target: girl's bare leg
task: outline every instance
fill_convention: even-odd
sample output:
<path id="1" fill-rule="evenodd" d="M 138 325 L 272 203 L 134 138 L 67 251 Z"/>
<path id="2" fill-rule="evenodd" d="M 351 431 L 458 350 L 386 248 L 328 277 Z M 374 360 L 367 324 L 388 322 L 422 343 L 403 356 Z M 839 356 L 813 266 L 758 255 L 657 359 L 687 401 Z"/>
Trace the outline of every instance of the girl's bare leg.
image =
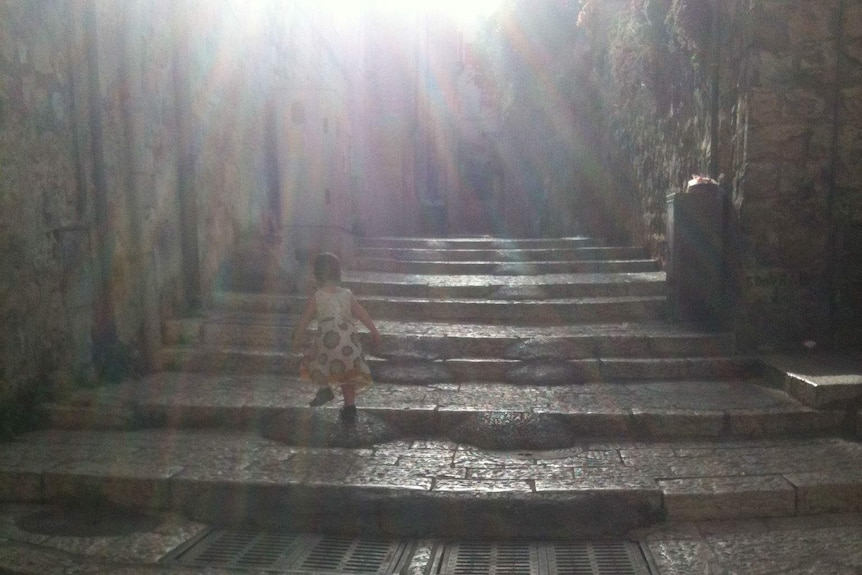
<path id="1" fill-rule="evenodd" d="M 342 421 L 352 424 L 356 421 L 357 416 L 357 412 L 355 404 L 356 394 L 356 387 L 352 384 L 343 384 L 341 388 L 344 400 L 344 405 L 340 414 Z"/>
<path id="2" fill-rule="evenodd" d="M 351 384 L 343 384 L 341 388 L 344 400 L 344 406 L 351 406 L 355 405 L 356 395 L 356 389 L 355 385 Z"/>

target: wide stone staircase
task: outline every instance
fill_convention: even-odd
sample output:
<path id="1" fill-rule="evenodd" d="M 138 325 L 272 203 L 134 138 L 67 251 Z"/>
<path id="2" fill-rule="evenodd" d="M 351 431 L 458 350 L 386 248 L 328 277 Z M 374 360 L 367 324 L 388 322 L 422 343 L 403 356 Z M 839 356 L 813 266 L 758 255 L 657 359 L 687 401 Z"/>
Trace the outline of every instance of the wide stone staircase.
<path id="1" fill-rule="evenodd" d="M 757 359 L 738 353 L 733 335 L 668 321 L 665 275 L 641 248 L 607 247 L 587 238 L 515 240 L 488 238 L 364 238 L 343 278 L 378 324 L 383 343 L 368 356 L 376 384 L 358 398 L 359 418 L 354 426 L 338 420 L 339 399 L 321 408 L 307 407 L 315 389 L 295 378 L 299 358 L 288 351 L 292 333 L 307 294 L 225 291 L 214 294 L 212 305 L 199 316 L 165 322 L 164 372 L 115 386 L 82 392 L 52 407 L 53 429 L 28 434 L 0 448 L 0 495 L 7 501 L 103 500 L 144 510 L 172 510 L 201 522 L 334 533 L 429 537 L 578 539 L 617 536 L 666 521 L 786 517 L 862 509 L 862 448 L 850 433 L 856 415 L 836 404 L 807 405 L 793 396 L 787 374 L 771 372 Z"/>

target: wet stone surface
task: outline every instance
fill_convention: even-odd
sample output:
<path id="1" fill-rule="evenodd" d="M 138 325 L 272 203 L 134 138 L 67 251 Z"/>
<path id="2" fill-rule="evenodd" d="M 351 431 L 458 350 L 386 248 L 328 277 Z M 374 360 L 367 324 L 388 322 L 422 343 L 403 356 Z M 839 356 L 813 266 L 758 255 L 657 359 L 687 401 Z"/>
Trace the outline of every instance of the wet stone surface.
<path id="1" fill-rule="evenodd" d="M 552 449 L 571 446 L 572 440 L 571 430 L 566 424 L 554 416 L 512 412 L 481 412 L 469 416 L 459 425 L 450 432 L 449 436 L 452 440 L 487 449 L 510 449 L 514 444 L 524 449 Z"/>
<path id="2" fill-rule="evenodd" d="M 508 371 L 506 378 L 510 383 L 532 383 L 541 382 L 547 385 L 557 385 L 585 381 L 583 370 L 570 362 L 546 360 L 528 362 Z"/>
<path id="3" fill-rule="evenodd" d="M 53 536 L 63 536 L 86 537 L 126 535 L 151 530 L 161 523 L 160 519 L 132 510 L 108 506 L 99 501 L 87 506 L 81 505 L 43 509 L 16 518 L 16 526 L 24 532 Z"/>
<path id="4" fill-rule="evenodd" d="M 856 575 L 862 571 L 862 515 L 857 514 L 792 518 L 673 524 L 634 534 L 641 540 L 655 575 L 690 575 L 694 573 L 764 575 Z"/>
<path id="5" fill-rule="evenodd" d="M 261 434 L 265 437 L 293 445 L 304 445 L 314 447 L 338 447 L 355 448 L 376 445 L 397 438 L 401 433 L 381 419 L 362 410 L 357 411 L 356 421 L 346 422 L 341 418 L 339 410 L 326 408 L 299 412 L 294 410 L 274 416 L 262 426 Z"/>

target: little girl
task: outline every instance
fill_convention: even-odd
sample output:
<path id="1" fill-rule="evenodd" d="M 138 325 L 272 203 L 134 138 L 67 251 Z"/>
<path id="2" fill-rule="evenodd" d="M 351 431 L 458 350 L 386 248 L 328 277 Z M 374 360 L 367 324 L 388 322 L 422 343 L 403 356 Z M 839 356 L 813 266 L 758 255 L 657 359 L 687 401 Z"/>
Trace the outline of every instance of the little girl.
<path id="1" fill-rule="evenodd" d="M 358 320 L 370 330 L 374 348 L 379 344 L 380 335 L 374 323 L 364 308 L 358 303 L 349 289 L 340 287 L 341 275 L 340 261 L 333 253 L 320 253 L 314 260 L 314 273 L 317 289 L 309 300 L 294 333 L 292 349 L 297 353 L 302 346 L 305 332 L 313 318 L 317 319 L 318 327 L 312 351 L 301 364 L 300 377 L 312 381 L 320 387 L 310 406 L 320 406 L 334 399 L 333 386 L 340 386 L 344 401 L 340 417 L 347 422 L 355 421 L 357 413 L 355 403 L 357 393 L 372 383 L 370 371 L 363 357 L 362 349 L 358 339 L 354 319 Z"/>

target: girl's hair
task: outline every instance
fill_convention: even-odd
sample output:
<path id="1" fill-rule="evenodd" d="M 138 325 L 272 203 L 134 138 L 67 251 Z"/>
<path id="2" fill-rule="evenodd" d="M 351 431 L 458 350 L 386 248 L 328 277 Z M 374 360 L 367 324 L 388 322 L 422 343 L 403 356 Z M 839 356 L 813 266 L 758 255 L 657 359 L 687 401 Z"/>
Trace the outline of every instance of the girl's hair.
<path id="1" fill-rule="evenodd" d="M 334 254 L 329 252 L 325 252 L 317 255 L 314 261 L 314 276 L 318 283 L 325 283 L 329 281 L 336 283 L 340 283 L 341 279 L 341 267 L 339 258 Z"/>

